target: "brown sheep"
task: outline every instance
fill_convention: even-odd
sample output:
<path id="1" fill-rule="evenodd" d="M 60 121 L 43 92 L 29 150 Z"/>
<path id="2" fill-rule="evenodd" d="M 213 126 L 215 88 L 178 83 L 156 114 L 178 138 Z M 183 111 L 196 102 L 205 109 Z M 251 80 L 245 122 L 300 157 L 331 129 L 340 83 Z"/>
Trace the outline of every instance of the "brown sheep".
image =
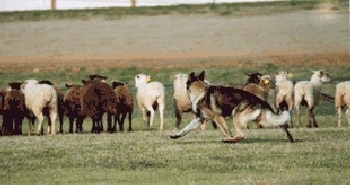
<path id="1" fill-rule="evenodd" d="M 12 134 L 17 135 L 21 135 L 22 133 L 22 122 L 24 118 L 25 110 L 24 94 L 22 92 L 20 88 L 21 84 L 22 83 L 14 82 L 8 84 L 11 86 L 11 90 L 4 91 L 0 91 L 3 97 L 3 120 L 2 131 L 2 135 L 10 135 Z"/>
<path id="2" fill-rule="evenodd" d="M 86 117 L 83 115 L 78 115 L 78 113 L 81 109 L 80 100 L 81 93 L 79 89 L 83 86 L 81 85 L 72 85 L 66 84 L 66 86 L 68 89 L 64 97 L 65 115 L 68 117 L 69 121 L 69 133 L 73 133 L 73 125 L 75 120 L 77 121 L 76 124 L 76 128 L 75 132 L 78 133 L 79 133 L 83 130 L 82 125 L 78 124 L 78 118 L 79 116 L 79 120 L 83 120 Z"/>
<path id="3" fill-rule="evenodd" d="M 107 112 L 108 132 L 112 133 L 112 115 L 116 114 L 116 109 L 117 105 L 115 92 L 113 90 L 111 86 L 106 83 L 102 82 L 99 80 L 91 80 L 87 81 L 83 81 L 84 84 L 79 90 L 81 93 L 79 97 L 80 99 L 81 111 L 84 115 L 92 118 L 93 122 L 91 133 L 100 133 L 102 130 L 102 117 L 105 112 Z"/>
<path id="4" fill-rule="evenodd" d="M 270 89 L 270 85 L 271 77 L 268 75 L 262 75 L 264 76 L 260 76 L 260 79 L 256 85 L 256 83 L 248 83 L 243 86 L 243 90 L 247 91 L 253 94 L 254 94 L 260 98 L 266 101 L 268 100 L 268 96 Z M 249 78 L 248 81 L 249 82 Z"/>
<path id="5" fill-rule="evenodd" d="M 117 112 L 115 118 L 113 127 L 113 131 L 116 131 L 116 122 L 118 121 L 120 131 L 124 131 L 124 122 L 127 115 L 128 115 L 129 125 L 129 126 L 128 130 L 131 131 L 132 130 L 131 123 L 131 118 L 134 107 L 133 95 L 132 94 L 128 88 L 125 83 L 119 82 L 113 82 L 112 85 L 116 95 L 117 107 L 116 106 Z"/>

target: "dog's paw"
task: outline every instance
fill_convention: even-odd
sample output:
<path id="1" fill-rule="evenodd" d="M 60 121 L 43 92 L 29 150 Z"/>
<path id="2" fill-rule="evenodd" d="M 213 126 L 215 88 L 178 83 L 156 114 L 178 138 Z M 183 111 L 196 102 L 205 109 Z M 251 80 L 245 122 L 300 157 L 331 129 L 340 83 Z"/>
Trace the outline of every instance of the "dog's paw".
<path id="1" fill-rule="evenodd" d="M 236 143 L 242 140 L 244 137 L 231 137 L 229 138 L 223 138 L 222 141 L 224 143 Z"/>
<path id="2" fill-rule="evenodd" d="M 177 134 L 173 134 L 175 135 L 170 135 L 170 138 L 173 139 L 177 139 L 181 137 L 181 135 Z"/>

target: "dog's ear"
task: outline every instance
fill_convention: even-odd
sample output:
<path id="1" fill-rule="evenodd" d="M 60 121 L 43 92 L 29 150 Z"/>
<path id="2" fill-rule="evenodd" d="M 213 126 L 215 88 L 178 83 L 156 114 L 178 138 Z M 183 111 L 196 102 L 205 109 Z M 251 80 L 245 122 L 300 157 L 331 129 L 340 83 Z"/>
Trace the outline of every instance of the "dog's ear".
<path id="1" fill-rule="evenodd" d="M 188 77 L 188 82 L 192 82 L 196 80 L 196 77 L 194 72 L 190 73 L 190 75 Z"/>
<path id="2" fill-rule="evenodd" d="M 205 75 L 205 71 L 202 71 L 197 77 L 198 80 L 203 81 L 204 81 Z"/>
<path id="3" fill-rule="evenodd" d="M 189 78 L 194 78 L 195 77 L 195 73 L 193 72 L 192 71 L 189 75 Z"/>

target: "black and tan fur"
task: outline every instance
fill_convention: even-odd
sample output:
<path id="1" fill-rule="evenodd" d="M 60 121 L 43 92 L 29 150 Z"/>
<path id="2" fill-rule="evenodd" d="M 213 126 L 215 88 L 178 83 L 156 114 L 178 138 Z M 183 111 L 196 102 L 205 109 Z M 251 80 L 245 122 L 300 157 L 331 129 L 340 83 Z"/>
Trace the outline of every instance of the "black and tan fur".
<path id="1" fill-rule="evenodd" d="M 244 135 L 243 131 L 247 126 L 248 121 L 256 121 L 261 125 L 266 127 L 271 126 L 280 126 L 285 130 L 290 141 L 293 142 L 293 138 L 287 129 L 286 124 L 290 117 L 288 113 L 285 113 L 280 116 L 274 114 L 274 111 L 267 102 L 250 93 L 249 92 L 231 87 L 207 85 L 204 81 L 205 74 L 204 71 L 196 77 L 194 73 L 190 73 L 187 83 L 187 91 L 192 104 L 192 110 L 196 112 L 197 116 L 203 119 L 209 119 L 214 120 L 221 129 L 226 138 L 222 141 L 227 142 L 237 142 L 243 139 Z M 185 135 L 196 126 L 196 120 L 192 120 L 189 125 L 178 133 L 169 137 L 174 139 Z M 236 132 L 234 136 L 232 135 L 225 122 L 225 117 L 233 117 L 233 123 Z"/>

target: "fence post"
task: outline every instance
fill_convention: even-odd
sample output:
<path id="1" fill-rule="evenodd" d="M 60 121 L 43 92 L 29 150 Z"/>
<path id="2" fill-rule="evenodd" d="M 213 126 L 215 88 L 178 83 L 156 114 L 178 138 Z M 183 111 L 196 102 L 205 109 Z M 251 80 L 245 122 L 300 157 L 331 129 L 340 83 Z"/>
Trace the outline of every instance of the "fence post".
<path id="1" fill-rule="evenodd" d="M 51 0 L 51 10 L 56 10 L 56 0 Z"/>
<path id="2" fill-rule="evenodd" d="M 131 0 L 131 7 L 136 7 L 136 0 Z"/>

